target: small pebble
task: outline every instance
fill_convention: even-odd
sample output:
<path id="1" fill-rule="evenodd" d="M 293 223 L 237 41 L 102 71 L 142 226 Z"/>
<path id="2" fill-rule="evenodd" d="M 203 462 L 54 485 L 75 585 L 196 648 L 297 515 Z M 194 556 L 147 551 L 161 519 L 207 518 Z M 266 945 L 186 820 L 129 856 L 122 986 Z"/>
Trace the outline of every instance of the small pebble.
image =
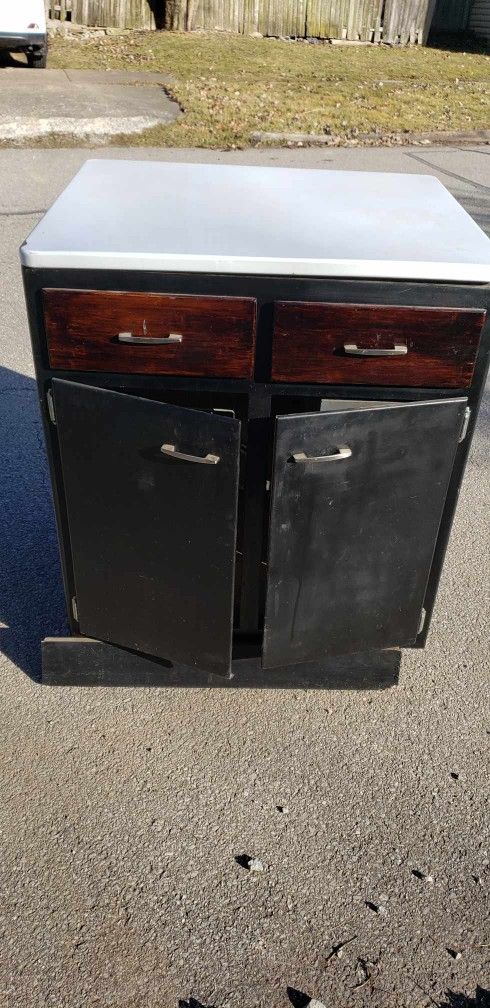
<path id="1" fill-rule="evenodd" d="M 289 808 L 286 806 L 280 805 L 276 805 L 276 810 L 282 814 L 286 815 L 289 814 Z"/>
<path id="2" fill-rule="evenodd" d="M 365 960 L 359 959 L 356 966 L 356 975 L 359 985 L 364 984 L 369 978 L 369 972 Z"/>
<path id="3" fill-rule="evenodd" d="M 386 914 L 387 911 L 385 905 L 378 905 L 370 901 L 365 901 L 365 905 L 372 911 L 378 914 Z"/>
<path id="4" fill-rule="evenodd" d="M 261 860 L 255 857 L 249 858 L 248 866 L 248 870 L 252 872 L 264 872 L 264 866 Z"/>
<path id="5" fill-rule="evenodd" d="M 416 869 L 413 869 L 411 874 L 418 879 L 425 881 L 432 884 L 434 880 L 433 876 Z"/>
<path id="6" fill-rule="evenodd" d="M 457 961 L 461 958 L 461 952 L 454 950 L 450 948 L 445 949 L 451 957 L 453 959 Z"/>
<path id="7" fill-rule="evenodd" d="M 325 1005 L 317 999 L 313 999 L 308 1002 L 307 1008 L 325 1008 Z"/>

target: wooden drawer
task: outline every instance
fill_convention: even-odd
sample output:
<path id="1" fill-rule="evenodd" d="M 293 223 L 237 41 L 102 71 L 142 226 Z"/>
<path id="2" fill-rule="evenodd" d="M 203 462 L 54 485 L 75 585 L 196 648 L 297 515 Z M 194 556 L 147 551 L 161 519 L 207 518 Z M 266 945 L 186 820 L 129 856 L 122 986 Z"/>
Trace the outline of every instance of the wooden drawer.
<path id="1" fill-rule="evenodd" d="M 311 303 L 303 302 L 278 302 L 275 307 L 272 362 L 272 377 L 273 381 L 433 387 L 466 387 L 471 382 L 480 334 L 486 315 L 485 311 L 466 309 L 428 308 L 404 306 Z"/>
<path id="2" fill-rule="evenodd" d="M 195 376 L 217 376 L 235 378 L 247 378 L 253 375 L 254 358 L 256 302 L 250 298 L 217 297 L 56 289 L 45 289 L 43 293 L 46 333 L 50 367 L 58 369 Z"/>

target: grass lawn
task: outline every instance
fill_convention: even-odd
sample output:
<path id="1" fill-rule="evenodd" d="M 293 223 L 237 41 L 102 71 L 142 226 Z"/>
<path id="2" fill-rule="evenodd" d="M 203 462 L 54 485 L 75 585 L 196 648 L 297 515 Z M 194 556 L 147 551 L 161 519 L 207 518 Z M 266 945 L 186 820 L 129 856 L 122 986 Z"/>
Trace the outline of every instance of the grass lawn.
<path id="1" fill-rule="evenodd" d="M 179 102 L 185 114 L 180 121 L 127 139 L 131 145 L 231 148 L 249 146 L 252 131 L 295 131 L 321 133 L 328 131 L 343 139 L 355 137 L 356 132 L 380 131 L 380 142 L 389 134 L 413 131 L 490 128 L 490 57 L 476 53 L 452 52 L 429 48 L 345 47 L 232 36 L 219 33 L 196 33 L 134 32 L 79 42 L 57 39 L 51 43 L 49 66 L 62 68 L 123 69 L 167 71 L 175 75 L 175 82 L 167 91 Z"/>

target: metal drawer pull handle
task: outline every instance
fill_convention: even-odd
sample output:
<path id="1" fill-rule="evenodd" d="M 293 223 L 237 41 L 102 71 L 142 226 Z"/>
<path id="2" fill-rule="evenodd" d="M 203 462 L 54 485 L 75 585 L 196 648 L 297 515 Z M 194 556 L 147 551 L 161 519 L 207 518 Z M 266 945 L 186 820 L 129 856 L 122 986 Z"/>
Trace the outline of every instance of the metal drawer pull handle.
<path id="1" fill-rule="evenodd" d="M 129 332 L 123 332 L 118 334 L 118 340 L 120 343 L 140 345 L 165 345 L 178 343 L 182 343 L 183 337 L 181 334 L 171 333 L 166 337 L 158 338 L 153 338 L 144 336 L 142 337 L 135 336 Z"/>
<path id="2" fill-rule="evenodd" d="M 216 465 L 220 460 L 220 456 L 212 454 L 208 454 L 205 456 L 196 456 L 179 452 L 173 444 L 163 444 L 160 449 L 161 452 L 167 456 L 177 459 L 201 464 Z"/>
<path id="3" fill-rule="evenodd" d="M 360 356 L 374 356 L 378 357 L 385 356 L 400 356 L 408 354 L 408 347 L 404 344 L 395 344 L 393 348 L 380 349 L 372 348 L 360 348 L 355 344 L 346 343 L 344 346 L 345 353 L 349 355 Z"/>
<path id="4" fill-rule="evenodd" d="M 333 454 L 322 456 L 308 456 L 303 452 L 293 453 L 292 456 L 293 460 L 297 463 L 306 462 L 315 462 L 338 461 L 346 459 L 352 456 L 352 450 L 347 446 L 343 446 L 338 448 L 337 452 Z"/>

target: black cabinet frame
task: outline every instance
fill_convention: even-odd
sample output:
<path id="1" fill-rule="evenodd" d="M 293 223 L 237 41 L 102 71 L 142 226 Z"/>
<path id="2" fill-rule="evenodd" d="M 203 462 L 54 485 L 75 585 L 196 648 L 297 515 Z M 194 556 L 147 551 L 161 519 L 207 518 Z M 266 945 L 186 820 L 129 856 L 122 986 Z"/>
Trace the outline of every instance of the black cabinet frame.
<path id="1" fill-rule="evenodd" d="M 245 468 L 242 476 L 245 487 L 241 508 L 241 559 L 239 620 L 235 627 L 235 642 L 247 641 L 260 652 L 264 590 L 261 572 L 268 519 L 268 495 L 266 485 L 270 477 L 272 430 L 278 402 L 293 403 L 304 401 L 307 411 L 322 399 L 386 401 L 405 403 L 466 397 L 470 411 L 467 434 L 457 449 L 424 600 L 425 620 L 414 646 L 423 647 L 426 640 L 450 530 L 488 366 L 490 338 L 490 321 L 484 326 L 471 387 L 459 389 L 444 389 L 277 383 L 270 382 L 273 301 L 293 300 L 489 309 L 489 285 L 429 283 L 367 280 L 346 280 L 86 270 L 36 270 L 24 268 L 24 279 L 43 419 L 51 471 L 61 547 L 63 575 L 72 634 L 80 632 L 71 604 L 75 595 L 72 556 L 58 434 L 50 416 L 52 384 L 54 377 L 99 388 L 169 397 L 188 398 L 190 406 L 198 394 L 215 395 L 220 401 L 229 398 L 239 402 L 247 439 Z M 41 296 L 44 287 L 247 296 L 257 298 L 258 320 L 255 376 L 252 381 L 211 378 L 190 378 L 51 370 L 48 363 Z"/>

